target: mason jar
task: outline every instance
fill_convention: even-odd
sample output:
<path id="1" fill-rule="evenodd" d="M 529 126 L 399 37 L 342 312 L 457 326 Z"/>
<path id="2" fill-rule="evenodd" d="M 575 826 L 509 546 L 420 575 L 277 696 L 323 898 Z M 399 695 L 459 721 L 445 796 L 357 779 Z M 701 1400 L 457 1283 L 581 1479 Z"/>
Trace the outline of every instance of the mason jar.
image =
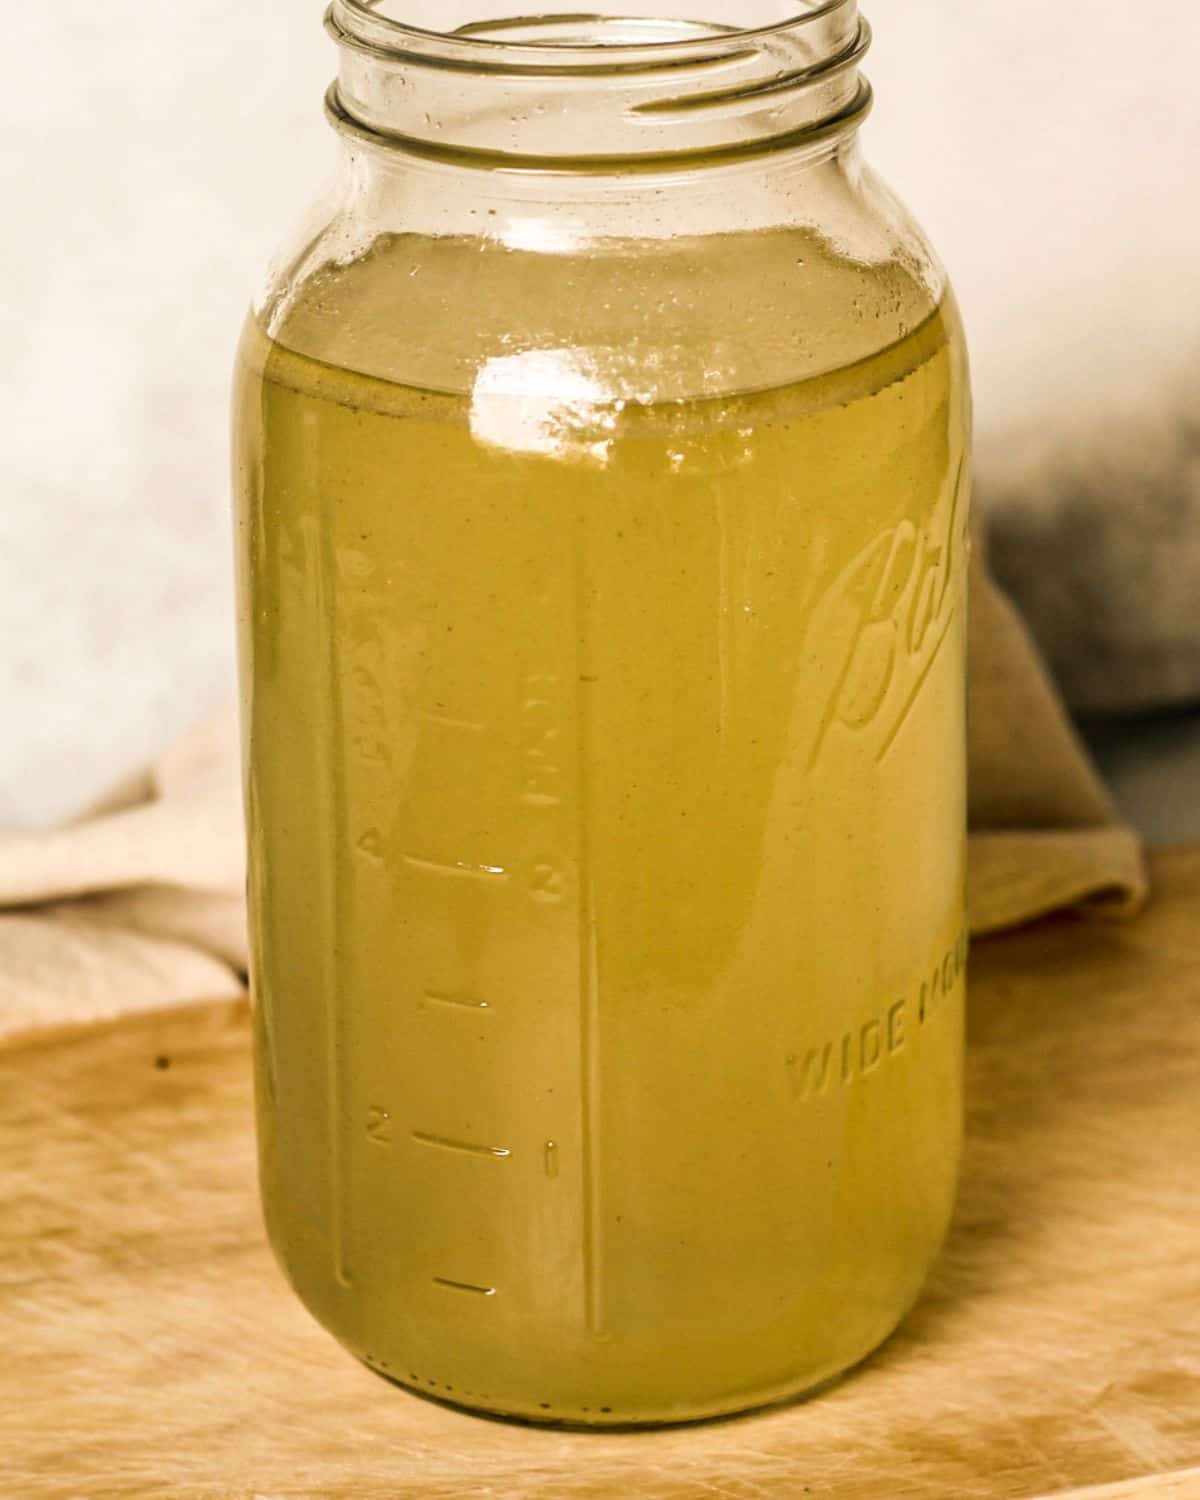
<path id="1" fill-rule="evenodd" d="M 307 1308 L 359 1359 L 407 1388 L 469 1408 L 555 1424 L 665 1423 L 738 1411 L 817 1387 L 869 1354 L 913 1304 L 949 1222 L 960 1143 L 965 831 L 964 655 L 970 401 L 961 326 L 944 273 L 919 229 L 863 162 L 857 137 L 872 97 L 858 69 L 870 36 L 853 0 L 621 0 L 620 14 L 523 19 L 483 0 L 334 0 L 326 21 L 340 56 L 326 111 L 341 143 L 338 174 L 276 262 L 245 326 L 236 379 L 237 510 L 261 1181 L 270 1240 Z"/>

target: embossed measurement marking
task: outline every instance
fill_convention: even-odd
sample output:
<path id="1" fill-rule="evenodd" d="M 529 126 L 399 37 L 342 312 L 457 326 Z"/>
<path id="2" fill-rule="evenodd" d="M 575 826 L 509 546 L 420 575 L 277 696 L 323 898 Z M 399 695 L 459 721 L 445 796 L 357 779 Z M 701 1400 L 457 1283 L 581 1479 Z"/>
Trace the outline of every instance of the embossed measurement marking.
<path id="1" fill-rule="evenodd" d="M 566 876 L 563 870 L 552 862 L 541 862 L 534 866 L 530 874 L 529 887 L 531 897 L 536 901 L 549 904 L 557 903 L 563 899 L 567 886 Z"/>
<path id="2" fill-rule="evenodd" d="M 489 1158 L 509 1158 L 512 1153 L 508 1148 L 488 1146 L 434 1135 L 430 1133 L 417 1131 L 413 1133 L 413 1139 L 420 1144 L 440 1149 Z"/>
<path id="3" fill-rule="evenodd" d="M 563 773 L 559 751 L 560 731 L 558 720 L 561 715 L 561 678 L 554 673 L 529 673 L 524 680 L 525 697 L 521 707 L 522 801 L 528 806 L 552 808 L 561 806 L 561 786 Z"/>
<path id="4" fill-rule="evenodd" d="M 439 1276 L 433 1278 L 434 1283 L 448 1289 L 488 1297 L 494 1296 L 497 1288 L 468 1283 Z"/>
<path id="5" fill-rule="evenodd" d="M 604 1181 L 600 1131 L 602 1083 L 595 916 L 590 825 L 594 812 L 593 767 L 595 698 L 588 685 L 596 680 L 591 648 L 592 624 L 588 603 L 591 596 L 587 527 L 579 527 L 574 544 L 573 572 L 576 646 L 575 674 L 579 680 L 576 696 L 577 859 L 576 901 L 579 967 L 578 976 L 579 1052 L 582 1195 L 583 1274 L 585 1314 L 590 1333 L 597 1339 L 607 1338 L 604 1278 Z M 552 889 L 539 899 L 561 899 Z"/>
<path id="6" fill-rule="evenodd" d="M 414 868 L 425 872 L 453 877 L 459 877 L 486 880 L 507 880 L 510 874 L 505 867 L 487 864 L 458 861 L 447 862 L 428 859 L 413 855 L 404 855 L 405 862 Z"/>
<path id="7" fill-rule="evenodd" d="M 426 991 L 424 995 L 425 1002 L 462 1008 L 483 1010 L 492 1008 L 488 1000 L 481 1000 L 468 996 L 458 996 Z"/>
<path id="8" fill-rule="evenodd" d="M 443 727 L 471 733 L 481 734 L 485 732 L 486 727 L 483 723 L 459 718 L 436 711 L 430 711 L 422 714 L 426 721 Z"/>
<path id="9" fill-rule="evenodd" d="M 370 828 L 357 840 L 356 847 L 363 854 L 376 863 L 382 862 L 385 852 L 385 840 L 380 830 L 376 828 Z"/>

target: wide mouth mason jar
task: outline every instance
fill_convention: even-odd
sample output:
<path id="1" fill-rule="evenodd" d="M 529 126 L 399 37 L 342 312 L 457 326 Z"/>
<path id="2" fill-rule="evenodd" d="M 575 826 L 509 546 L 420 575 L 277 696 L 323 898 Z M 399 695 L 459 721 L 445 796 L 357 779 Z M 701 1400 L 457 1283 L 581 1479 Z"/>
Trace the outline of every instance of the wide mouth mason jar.
<path id="1" fill-rule="evenodd" d="M 341 62 L 326 108 L 341 141 L 340 170 L 274 266 L 245 327 L 237 373 L 235 452 L 261 1182 L 271 1243 L 303 1302 L 357 1357 L 404 1386 L 466 1407 L 541 1422 L 604 1425 L 694 1420 L 782 1399 L 826 1383 L 880 1344 L 916 1298 L 949 1222 L 960 1142 L 965 840 L 964 656 L 969 397 L 960 324 L 941 266 L 905 212 L 862 163 L 857 134 L 871 99 L 858 68 L 870 35 L 853 1 L 621 0 L 620 13 L 523 17 L 475 0 L 334 0 L 327 19 Z"/>

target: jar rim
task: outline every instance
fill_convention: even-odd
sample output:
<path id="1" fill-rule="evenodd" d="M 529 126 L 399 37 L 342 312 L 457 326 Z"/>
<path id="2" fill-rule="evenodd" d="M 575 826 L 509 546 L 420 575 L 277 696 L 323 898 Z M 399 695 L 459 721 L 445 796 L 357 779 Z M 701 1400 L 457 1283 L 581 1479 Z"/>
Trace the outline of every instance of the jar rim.
<path id="1" fill-rule="evenodd" d="M 380 0 L 331 0 L 325 26 L 339 47 L 339 72 L 329 116 L 340 130 L 353 124 L 415 150 L 452 151 L 500 161 L 569 163 L 578 169 L 764 149 L 852 129 L 869 107 L 870 92 L 857 69 L 872 36 L 855 0 L 811 0 L 800 14 L 755 30 L 710 31 L 669 42 L 626 43 L 627 23 L 601 15 L 467 20 L 492 31 L 490 36 L 421 30 L 379 13 Z M 645 17 L 650 26 L 711 27 L 726 0 L 691 0 L 692 21 Z M 497 40 L 495 29 L 557 29 L 562 41 Z M 446 21 L 485 13 L 489 6 L 461 0 Z M 620 39 L 592 40 L 588 28 L 615 22 Z M 798 0 L 781 0 L 789 12 Z M 666 10 L 681 0 L 662 0 Z"/>
<path id="2" fill-rule="evenodd" d="M 473 28 L 497 29 L 522 26 L 604 22 L 652 24 L 652 18 L 584 12 L 518 16 L 470 23 L 451 31 L 432 30 L 382 13 L 382 0 L 333 0 L 329 13 L 347 30 L 380 51 L 418 52 L 431 59 L 440 54 L 468 67 L 474 62 L 484 68 L 543 64 L 558 69 L 575 63 L 591 71 L 611 67 L 617 72 L 641 65 L 659 67 L 705 60 L 727 49 L 769 43 L 771 39 L 825 21 L 839 11 L 856 9 L 858 0 L 791 0 L 798 8 L 779 20 L 749 27 L 704 23 L 708 28 L 689 35 L 648 40 L 605 42 L 522 37 L 518 40 L 483 34 Z"/>

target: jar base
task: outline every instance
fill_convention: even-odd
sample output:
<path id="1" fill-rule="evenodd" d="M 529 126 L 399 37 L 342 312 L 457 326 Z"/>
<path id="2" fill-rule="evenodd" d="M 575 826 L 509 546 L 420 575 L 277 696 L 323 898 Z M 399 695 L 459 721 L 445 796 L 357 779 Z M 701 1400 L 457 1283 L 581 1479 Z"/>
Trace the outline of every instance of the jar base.
<path id="1" fill-rule="evenodd" d="M 683 1412 L 677 1410 L 632 1414 L 613 1408 L 556 1410 L 550 1402 L 536 1411 L 506 1409 L 501 1402 L 492 1403 L 486 1395 L 436 1385 L 408 1372 L 400 1375 L 369 1356 L 355 1355 L 366 1368 L 394 1386 L 444 1408 L 491 1421 L 571 1432 L 625 1432 L 665 1429 L 732 1420 L 813 1399 L 841 1382 L 872 1357 L 891 1338 L 894 1328 L 885 1337 L 832 1373 L 792 1380 Z"/>

